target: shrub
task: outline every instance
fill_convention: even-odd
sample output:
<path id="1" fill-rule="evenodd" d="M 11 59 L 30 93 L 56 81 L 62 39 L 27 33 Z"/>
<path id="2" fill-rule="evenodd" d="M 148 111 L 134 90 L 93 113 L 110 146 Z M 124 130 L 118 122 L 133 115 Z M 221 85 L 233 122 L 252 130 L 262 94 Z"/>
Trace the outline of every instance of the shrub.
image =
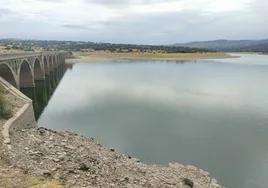
<path id="1" fill-rule="evenodd" d="M 4 99 L 3 95 L 2 94 L 1 92 L 0 95 L 0 119 L 10 119 L 8 118 L 12 117 L 12 113 L 10 108 L 8 106 L 5 100 Z"/>

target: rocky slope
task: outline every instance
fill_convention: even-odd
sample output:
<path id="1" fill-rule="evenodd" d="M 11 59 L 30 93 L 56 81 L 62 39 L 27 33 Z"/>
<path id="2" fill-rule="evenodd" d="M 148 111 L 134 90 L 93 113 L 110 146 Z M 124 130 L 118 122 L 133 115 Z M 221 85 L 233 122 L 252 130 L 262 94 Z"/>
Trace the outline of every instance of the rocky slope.
<path id="1" fill-rule="evenodd" d="M 93 139 L 89 139 L 70 132 L 58 132 L 42 128 L 30 129 L 22 130 L 11 136 L 11 144 L 12 148 L 8 153 L 10 161 L 15 167 L 21 169 L 25 172 L 37 176 L 43 176 L 44 178 L 57 180 L 62 183 L 62 186 L 78 188 L 85 187 L 108 187 L 129 187 L 168 188 L 172 187 L 177 188 L 187 188 L 191 187 L 200 188 L 220 188 L 216 180 L 210 178 L 208 173 L 196 168 L 192 166 L 184 166 L 180 164 L 171 164 L 167 166 L 147 165 L 143 164 L 137 159 L 117 153 L 114 149 L 104 148 Z"/>

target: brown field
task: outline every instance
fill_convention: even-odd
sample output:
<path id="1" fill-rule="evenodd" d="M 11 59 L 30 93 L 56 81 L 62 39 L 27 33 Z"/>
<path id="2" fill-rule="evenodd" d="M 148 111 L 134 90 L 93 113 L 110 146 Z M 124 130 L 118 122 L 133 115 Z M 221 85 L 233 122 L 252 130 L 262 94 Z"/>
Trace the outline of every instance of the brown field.
<path id="1" fill-rule="evenodd" d="M 99 52 L 88 52 L 84 53 L 80 52 L 75 52 L 74 55 L 78 58 L 76 59 L 71 59 L 67 60 L 67 63 L 91 62 L 104 62 L 116 60 L 152 60 L 173 61 L 194 60 L 201 59 L 214 59 L 231 58 L 240 57 L 238 56 L 233 56 L 223 53 L 168 53 L 121 53 Z"/>

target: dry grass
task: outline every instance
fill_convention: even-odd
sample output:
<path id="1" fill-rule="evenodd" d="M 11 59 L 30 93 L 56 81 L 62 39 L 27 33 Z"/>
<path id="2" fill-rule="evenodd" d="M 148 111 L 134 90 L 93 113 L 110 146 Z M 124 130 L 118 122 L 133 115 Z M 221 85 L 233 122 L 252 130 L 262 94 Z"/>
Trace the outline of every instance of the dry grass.
<path id="1" fill-rule="evenodd" d="M 64 186 L 59 182 L 55 180 L 50 180 L 45 178 L 41 176 L 33 176 L 27 173 L 20 169 L 14 168 L 16 167 L 9 168 L 10 164 L 8 157 L 4 152 L 3 148 L 2 147 L 2 138 L 0 135 L 0 184 L 0 188 L 24 188 L 22 187 L 29 188 L 63 188 Z"/>
<path id="2" fill-rule="evenodd" d="M 57 181 L 55 180 L 47 180 L 43 177 L 36 176 L 32 176 L 25 174 L 22 173 L 22 172 L 14 170 L 10 170 L 10 171 L 0 174 L 0 187 L 3 188 L 23 188 L 21 187 L 30 188 L 63 188 L 63 185 Z"/>
<path id="3" fill-rule="evenodd" d="M 214 59 L 229 58 L 233 58 L 238 56 L 233 56 L 223 53 L 147 53 L 140 53 L 136 52 L 132 53 L 113 53 L 101 51 L 96 51 L 98 52 L 75 53 L 73 54 L 78 57 L 80 57 L 78 59 L 74 59 L 69 61 L 70 63 L 87 62 L 99 62 L 103 61 L 120 60 L 155 60 L 174 61 L 190 60 L 205 59 Z"/>

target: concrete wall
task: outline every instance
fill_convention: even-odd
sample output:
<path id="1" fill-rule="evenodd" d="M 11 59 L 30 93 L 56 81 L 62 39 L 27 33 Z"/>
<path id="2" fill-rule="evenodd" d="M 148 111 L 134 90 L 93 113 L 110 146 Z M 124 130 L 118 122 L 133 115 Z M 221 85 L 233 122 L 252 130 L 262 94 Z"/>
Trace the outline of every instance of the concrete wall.
<path id="1" fill-rule="evenodd" d="M 33 128 L 37 126 L 34 114 L 32 103 L 27 103 L 27 104 L 23 106 L 21 113 L 11 125 L 9 128 L 9 133 L 12 138 L 12 135 L 16 134 L 16 132 L 21 130 L 24 129 L 29 128 Z"/>
<path id="2" fill-rule="evenodd" d="M 32 128 L 37 127 L 33 109 L 32 100 L 30 99 L 2 78 L 0 76 L 0 84 L 4 87 L 6 91 L 13 95 L 13 96 L 19 100 L 21 100 L 23 105 L 10 119 L 6 121 L 2 129 L 2 132 L 4 140 L 4 144 L 9 148 L 11 148 L 10 141 L 10 137 L 15 136 L 16 132 L 26 128 Z"/>

